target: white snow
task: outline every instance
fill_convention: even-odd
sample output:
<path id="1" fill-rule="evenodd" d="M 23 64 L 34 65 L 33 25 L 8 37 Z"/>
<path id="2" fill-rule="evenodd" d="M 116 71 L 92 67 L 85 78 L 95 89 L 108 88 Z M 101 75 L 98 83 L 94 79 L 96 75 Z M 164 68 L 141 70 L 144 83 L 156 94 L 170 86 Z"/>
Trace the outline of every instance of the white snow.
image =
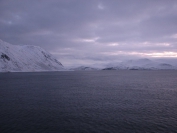
<path id="1" fill-rule="evenodd" d="M 25 45 L 22 46 L 18 45 L 13 45 L 0 40 L 0 72 L 24 72 L 43 71 L 59 71 L 64 70 L 64 68 L 62 64 L 55 58 L 49 53 L 43 49 L 37 46 Z"/>

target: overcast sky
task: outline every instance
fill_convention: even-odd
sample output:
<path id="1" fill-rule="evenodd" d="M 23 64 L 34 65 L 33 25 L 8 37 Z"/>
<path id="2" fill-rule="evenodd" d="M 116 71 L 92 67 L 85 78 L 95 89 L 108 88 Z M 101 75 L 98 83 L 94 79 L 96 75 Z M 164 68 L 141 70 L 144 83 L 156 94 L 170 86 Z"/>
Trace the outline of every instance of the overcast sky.
<path id="1" fill-rule="evenodd" d="M 142 58 L 177 57 L 177 0 L 0 0 L 0 39 L 15 45 L 37 45 L 52 53 L 64 66 L 81 65 L 89 65 L 99 63 L 115 62 L 126 59 L 135 58 Z"/>

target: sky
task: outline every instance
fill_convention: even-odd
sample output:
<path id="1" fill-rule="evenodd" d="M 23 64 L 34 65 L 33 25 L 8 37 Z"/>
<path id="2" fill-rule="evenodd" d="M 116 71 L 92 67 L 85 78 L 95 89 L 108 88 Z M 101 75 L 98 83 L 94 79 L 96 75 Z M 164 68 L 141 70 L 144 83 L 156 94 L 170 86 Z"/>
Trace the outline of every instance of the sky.
<path id="1" fill-rule="evenodd" d="M 0 39 L 15 45 L 36 45 L 41 47 L 53 54 L 63 65 L 67 67 L 72 66 L 101 64 L 113 62 L 117 62 L 128 59 L 141 58 L 177 58 L 177 0 L 0 0 Z"/>

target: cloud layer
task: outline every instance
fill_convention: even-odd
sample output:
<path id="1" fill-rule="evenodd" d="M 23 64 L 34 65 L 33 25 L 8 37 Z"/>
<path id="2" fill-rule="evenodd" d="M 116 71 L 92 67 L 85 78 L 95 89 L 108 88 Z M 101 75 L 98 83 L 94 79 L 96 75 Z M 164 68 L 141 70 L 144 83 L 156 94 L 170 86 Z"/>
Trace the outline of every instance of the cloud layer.
<path id="1" fill-rule="evenodd" d="M 82 0 L 24 0 L 0 0 L 0 38 L 3 40 L 13 44 L 38 45 L 49 51 L 57 57 L 66 66 L 77 64 L 89 65 L 89 64 L 110 62 L 122 60 L 127 58 L 158 57 L 177 57 L 177 0 L 126 0 L 88 0 L 90 1 Z"/>

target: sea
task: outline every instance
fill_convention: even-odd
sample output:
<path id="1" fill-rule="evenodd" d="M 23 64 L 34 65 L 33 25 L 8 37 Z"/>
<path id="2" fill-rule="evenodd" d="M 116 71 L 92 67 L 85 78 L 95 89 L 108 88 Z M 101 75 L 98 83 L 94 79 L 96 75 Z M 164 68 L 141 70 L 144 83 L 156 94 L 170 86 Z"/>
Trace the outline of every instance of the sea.
<path id="1" fill-rule="evenodd" d="M 10 73 L 0 73 L 0 133 L 177 133 L 177 71 L 173 70 L 122 70 L 112 71 L 106 70 L 108 71 L 70 71 L 52 72 Z"/>

